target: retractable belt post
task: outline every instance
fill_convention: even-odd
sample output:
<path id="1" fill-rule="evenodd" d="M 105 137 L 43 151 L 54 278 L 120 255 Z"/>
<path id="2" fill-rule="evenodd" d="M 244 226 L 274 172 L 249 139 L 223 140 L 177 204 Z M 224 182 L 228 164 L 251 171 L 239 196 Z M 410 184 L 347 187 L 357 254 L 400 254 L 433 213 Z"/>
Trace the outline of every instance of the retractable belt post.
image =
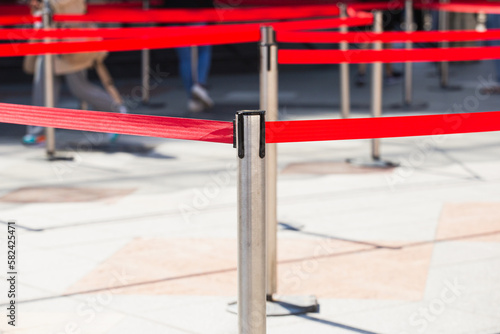
<path id="1" fill-rule="evenodd" d="M 150 49 L 143 49 L 141 54 L 142 62 L 142 102 L 145 104 L 149 103 L 150 95 L 150 80 L 149 76 L 150 60 Z M 143 0 L 143 10 L 150 10 L 150 0 Z"/>
<path id="2" fill-rule="evenodd" d="M 382 116 L 383 98 L 383 63 L 379 61 L 372 63 L 371 92 L 371 111 L 372 117 L 377 118 Z M 381 160 L 380 147 L 380 138 L 375 138 L 371 140 L 371 159 L 368 161 L 361 159 L 347 159 L 348 162 L 361 167 L 376 168 L 392 168 L 398 165 L 398 164 L 388 161 Z M 380 35 L 383 31 L 383 18 L 382 11 L 377 10 L 373 12 L 373 32 Z M 373 43 L 373 50 L 377 51 L 381 51 L 383 47 L 382 41 L 376 39 Z"/>
<path id="3" fill-rule="evenodd" d="M 413 74 L 413 70 L 412 72 L 413 67 L 411 62 L 405 62 L 405 76 L 404 95 L 404 99 L 403 104 L 408 107 L 412 104 L 413 86 L 412 88 Z M 413 24 L 414 19 L 413 10 L 413 0 L 405 0 L 405 25 L 406 25 L 405 29 L 407 33 L 411 33 L 415 30 L 413 28 L 414 22 Z M 413 43 L 410 41 L 406 41 L 406 49 L 410 51 L 413 47 Z"/>
<path id="4" fill-rule="evenodd" d="M 302 314 L 313 312 L 320 312 L 316 297 L 311 295 L 305 296 L 277 296 L 278 285 L 277 266 L 277 230 L 278 226 L 277 215 L 277 149 L 276 144 L 265 144 L 266 166 L 266 180 L 265 184 L 266 202 L 265 216 L 266 238 L 266 297 L 267 305 L 265 313 L 269 316 L 278 316 Z M 260 30 L 261 35 L 260 46 L 260 108 L 266 111 L 266 120 L 271 121 L 278 121 L 278 49 L 274 29 L 270 26 L 263 26 Z M 227 311 L 240 314 L 239 301 L 230 303 Z"/>
<path id="5" fill-rule="evenodd" d="M 48 53 L 44 55 L 44 78 L 43 76 L 44 84 L 44 103 L 45 107 L 54 108 L 54 70 L 53 55 Z M 45 128 L 46 134 L 46 153 L 49 160 L 54 159 L 55 155 L 55 129 L 51 127 Z M 43 4 L 42 19 L 43 28 L 48 31 L 52 26 L 52 19 L 53 15 L 49 0 L 44 0 Z M 50 42 L 50 39 L 45 39 L 46 42 Z"/>
<path id="6" fill-rule="evenodd" d="M 350 93 L 349 70 L 349 63 L 345 62 L 340 64 L 340 92 L 341 110 L 341 114 L 343 118 L 348 118 L 350 114 Z M 343 3 L 338 4 L 340 14 L 340 18 L 347 19 L 347 6 Z M 340 49 L 343 51 L 347 51 L 349 47 L 348 42 L 340 42 Z M 340 33 L 348 33 L 348 26 L 343 24 L 340 28 Z"/>
<path id="7" fill-rule="evenodd" d="M 446 61 L 442 61 L 440 64 L 440 72 L 441 74 L 440 79 L 440 83 L 442 88 L 447 88 L 449 79 L 449 63 Z M 442 9 L 439 12 L 439 24 L 440 30 L 444 31 L 448 30 L 448 12 Z M 445 48 L 449 47 L 449 42 L 443 40 L 440 47 Z M 443 4 L 448 3 L 448 0 L 440 0 L 440 3 Z"/>
<path id="8" fill-rule="evenodd" d="M 371 96 L 371 108 L 373 117 L 380 117 L 382 114 L 383 74 L 382 72 L 383 68 L 383 64 L 380 62 L 376 62 L 372 64 L 372 73 Z M 381 11 L 374 11 L 374 33 L 381 34 L 383 31 L 383 17 Z M 380 139 L 372 139 L 372 159 L 376 161 L 380 160 Z M 374 50 L 382 50 L 382 46 L 383 46 L 381 41 L 375 41 L 373 45 Z"/>
<path id="9" fill-rule="evenodd" d="M 235 127 L 235 145 L 237 149 L 238 163 L 238 308 L 238 334 L 266 334 L 266 228 L 265 224 L 266 188 L 266 169 L 265 120 L 265 111 L 241 111 L 236 114 Z"/>
<path id="10" fill-rule="evenodd" d="M 271 301 L 273 297 L 277 292 L 277 189 L 277 149 L 276 144 L 266 144 L 266 159 L 267 163 L 266 172 L 266 218 L 267 240 L 267 282 L 266 286 L 267 294 L 267 300 Z M 260 49 L 261 64 L 260 73 L 260 110 L 266 110 L 266 119 L 269 121 L 278 121 L 278 68 L 277 47 L 274 28 L 270 26 L 265 26 L 260 29 L 261 34 Z"/>

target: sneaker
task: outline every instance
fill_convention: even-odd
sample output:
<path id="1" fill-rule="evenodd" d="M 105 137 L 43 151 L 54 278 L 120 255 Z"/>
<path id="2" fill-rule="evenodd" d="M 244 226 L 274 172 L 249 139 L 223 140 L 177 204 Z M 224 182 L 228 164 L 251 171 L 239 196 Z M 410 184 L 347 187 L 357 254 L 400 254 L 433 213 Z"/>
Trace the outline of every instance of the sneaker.
<path id="1" fill-rule="evenodd" d="M 115 143 L 118 139 L 120 135 L 118 134 L 109 133 L 107 134 L 109 142 L 111 143 Z"/>
<path id="2" fill-rule="evenodd" d="M 202 86 L 200 84 L 196 84 L 192 87 L 191 92 L 194 98 L 198 100 L 204 104 L 205 108 L 211 108 L 215 105 L 213 101 L 209 95 L 207 90 Z"/>
<path id="3" fill-rule="evenodd" d="M 22 137 L 22 144 L 29 146 L 34 145 L 40 144 L 45 142 L 45 135 L 36 135 L 28 134 Z"/>
<path id="4" fill-rule="evenodd" d="M 190 99 L 188 102 L 187 109 L 191 112 L 201 112 L 205 110 L 205 105 L 201 101 L 194 99 Z"/>
<path id="5" fill-rule="evenodd" d="M 123 114 L 127 114 L 128 112 L 128 110 L 126 106 L 124 105 L 120 105 L 118 108 L 119 113 Z"/>

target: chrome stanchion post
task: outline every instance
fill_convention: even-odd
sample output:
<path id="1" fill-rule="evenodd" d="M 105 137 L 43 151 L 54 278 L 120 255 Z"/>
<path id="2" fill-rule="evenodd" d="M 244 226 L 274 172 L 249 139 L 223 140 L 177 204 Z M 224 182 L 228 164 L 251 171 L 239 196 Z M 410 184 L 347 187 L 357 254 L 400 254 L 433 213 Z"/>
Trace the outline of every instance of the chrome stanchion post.
<path id="1" fill-rule="evenodd" d="M 350 114 L 350 93 L 349 70 L 349 63 L 345 62 L 340 64 L 340 90 L 341 110 L 341 114 L 343 118 L 348 118 Z M 338 5 L 340 13 L 340 18 L 345 19 L 347 18 L 347 7 L 343 2 Z M 340 42 L 340 49 L 343 51 L 348 51 L 349 46 L 348 42 Z M 348 33 L 348 26 L 343 24 L 340 28 L 340 33 Z"/>
<path id="2" fill-rule="evenodd" d="M 442 61 L 440 64 L 441 71 L 440 82 L 442 88 L 446 88 L 448 87 L 449 75 L 449 63 L 446 61 Z M 448 30 L 448 14 L 449 13 L 442 9 L 439 12 L 439 26 L 441 31 L 445 31 Z M 448 41 L 444 41 L 442 42 L 441 43 L 441 48 L 445 48 L 449 47 L 449 43 Z M 440 3 L 443 4 L 448 3 L 448 0 L 440 0 Z"/>
<path id="3" fill-rule="evenodd" d="M 273 295 L 277 293 L 277 186 L 277 149 L 276 144 L 266 144 L 266 201 L 266 221 L 267 243 L 267 280 L 266 284 L 267 300 L 272 300 Z M 278 121 L 278 70 L 277 47 L 274 29 L 270 26 L 261 27 L 260 55 L 261 59 L 260 80 L 260 110 L 266 110 L 266 119 L 269 121 Z"/>
<path id="4" fill-rule="evenodd" d="M 265 214 L 266 196 L 265 177 L 266 179 L 265 115 L 264 111 L 242 111 L 237 114 L 235 123 L 236 133 L 236 145 L 238 157 L 238 301 L 238 334 L 266 334 L 266 237 Z"/>
<path id="5" fill-rule="evenodd" d="M 382 117 L 383 86 L 383 63 L 379 61 L 372 64 L 371 93 L 371 111 L 372 117 Z M 375 138 L 371 140 L 371 159 L 368 161 L 361 159 L 347 159 L 347 162 L 360 167 L 371 168 L 392 168 L 397 166 L 398 164 L 393 162 L 382 160 L 380 154 L 380 138 Z M 381 10 L 373 11 L 373 32 L 380 35 L 383 31 L 383 18 Z M 375 40 L 373 43 L 373 50 L 378 51 L 383 50 L 383 43 L 379 40 Z"/>
<path id="6" fill-rule="evenodd" d="M 53 54 L 45 54 L 43 64 L 44 62 L 44 103 L 45 107 L 54 108 L 54 71 Z M 55 155 L 55 128 L 46 128 L 46 153 L 49 159 L 53 159 Z M 49 0 L 44 0 L 43 4 L 42 19 L 43 28 L 47 30 L 51 29 L 52 23 L 52 11 Z M 45 39 L 46 42 L 50 42 L 50 39 Z"/>
<path id="7" fill-rule="evenodd" d="M 405 75 L 404 96 L 404 100 L 403 102 L 404 106 L 409 106 L 412 104 L 413 86 L 412 88 L 413 74 L 413 64 L 410 62 L 405 62 Z M 412 33 L 414 29 L 413 28 L 413 20 L 414 22 L 413 14 L 413 0 L 406 0 L 405 5 L 405 22 L 406 26 L 405 29 L 407 33 Z M 406 49 L 411 50 L 414 44 L 410 41 L 406 41 Z"/>
<path id="8" fill-rule="evenodd" d="M 143 49 L 142 52 L 142 103 L 146 104 L 149 103 L 150 95 L 150 79 L 149 75 L 150 61 L 150 49 Z M 143 10 L 150 10 L 150 4 L 149 0 L 143 0 Z"/>
<path id="9" fill-rule="evenodd" d="M 382 114 L 383 74 L 382 72 L 383 68 L 383 64 L 380 62 L 374 62 L 372 65 L 371 103 L 372 117 L 380 117 Z M 381 10 L 374 12 L 374 33 L 378 34 L 382 33 L 383 29 L 383 19 Z M 372 139 L 372 159 L 377 161 L 380 160 L 380 139 Z M 375 41 L 373 46 L 374 50 L 382 50 L 383 45 L 381 41 Z"/>
<path id="10" fill-rule="evenodd" d="M 264 316 L 278 316 L 302 314 L 312 312 L 319 312 L 319 306 L 315 296 L 277 296 L 278 281 L 277 272 L 277 229 L 278 225 L 277 218 L 277 149 L 276 144 L 265 144 L 266 173 L 265 191 L 266 199 L 265 212 L 266 246 L 267 256 L 265 262 L 266 269 L 265 282 L 265 299 L 268 305 L 264 311 Z M 271 121 L 278 121 L 278 51 L 274 29 L 269 26 L 261 27 L 260 51 L 261 55 L 260 84 L 260 105 L 262 110 L 266 110 L 266 120 Z M 241 297 L 238 302 L 229 303 L 227 310 L 232 313 L 241 313 Z"/>

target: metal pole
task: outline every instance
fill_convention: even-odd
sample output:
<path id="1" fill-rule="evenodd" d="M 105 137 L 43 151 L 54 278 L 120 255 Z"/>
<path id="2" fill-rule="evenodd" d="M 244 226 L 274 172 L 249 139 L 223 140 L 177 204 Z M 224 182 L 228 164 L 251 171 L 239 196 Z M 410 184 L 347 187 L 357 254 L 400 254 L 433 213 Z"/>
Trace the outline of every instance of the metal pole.
<path id="1" fill-rule="evenodd" d="M 142 102 L 146 104 L 149 103 L 150 97 L 150 80 L 149 76 L 150 60 L 150 49 L 143 49 L 142 52 Z M 143 0 L 143 10 L 150 10 L 150 4 L 149 0 Z"/>
<path id="2" fill-rule="evenodd" d="M 349 63 L 345 62 L 340 64 L 340 88 L 341 110 L 341 114 L 343 118 L 348 118 L 350 113 L 350 94 L 349 71 Z M 343 2 L 338 5 L 340 12 L 340 18 L 343 19 L 347 18 L 347 7 Z M 340 49 L 343 51 L 347 51 L 349 47 L 348 42 L 340 42 Z M 348 33 L 348 25 L 343 25 L 339 27 L 341 33 Z"/>
<path id="3" fill-rule="evenodd" d="M 404 99 L 403 104 L 406 106 L 411 106 L 412 102 L 413 89 L 412 84 L 413 64 L 410 62 L 405 62 L 405 78 L 404 95 Z M 405 5 L 405 19 L 406 25 L 405 29 L 407 33 L 413 33 L 413 20 L 414 22 L 413 13 L 413 0 L 406 0 Z M 410 41 L 406 41 L 406 49 L 411 50 L 414 44 Z"/>
<path id="4" fill-rule="evenodd" d="M 273 295 L 277 293 L 277 186 L 277 149 L 276 144 L 266 144 L 267 165 L 266 184 L 266 218 L 267 240 L 267 283 L 266 287 L 267 295 L 267 300 L 273 300 Z M 278 121 L 278 60 L 277 56 L 278 52 L 275 36 L 275 30 L 270 26 L 261 27 L 261 33 L 260 52 L 261 58 L 260 81 L 260 110 L 266 110 L 266 117 L 268 121 Z"/>
<path id="5" fill-rule="evenodd" d="M 448 85 L 449 77 L 449 64 L 446 60 L 440 63 L 441 69 L 441 87 L 445 89 Z M 439 13 L 439 21 L 440 31 L 444 31 L 448 30 L 448 12 L 445 11 L 441 9 Z M 449 47 L 449 43 L 448 41 L 444 41 L 442 42 L 441 43 L 441 48 L 445 48 Z M 440 3 L 443 4 L 448 3 L 448 0 L 440 0 Z"/>
<path id="6" fill-rule="evenodd" d="M 382 114 L 382 102 L 383 72 L 382 74 L 383 64 L 380 62 L 376 62 L 372 64 L 372 72 L 371 99 L 372 117 L 380 117 Z M 374 11 L 374 33 L 382 33 L 383 29 L 383 19 L 381 11 Z M 380 139 L 372 139 L 372 160 L 380 160 Z M 382 50 L 382 42 L 376 41 L 374 44 L 374 50 Z"/>
<path id="7" fill-rule="evenodd" d="M 237 113 L 235 125 L 236 131 L 236 145 L 238 153 L 238 288 L 238 334 L 266 334 L 266 255 L 265 198 L 266 194 L 265 187 L 266 168 L 265 149 L 265 113 L 261 111 L 242 111 Z"/>
<path id="8" fill-rule="evenodd" d="M 54 108 L 54 72 L 53 55 L 49 54 L 45 54 L 44 59 L 44 103 L 45 107 Z M 46 128 L 46 153 L 49 159 L 54 158 L 55 154 L 55 128 Z M 47 30 L 51 29 L 52 23 L 52 12 L 49 0 L 44 0 L 43 7 L 42 18 L 43 28 Z M 46 42 L 50 42 L 50 39 L 45 39 Z"/>

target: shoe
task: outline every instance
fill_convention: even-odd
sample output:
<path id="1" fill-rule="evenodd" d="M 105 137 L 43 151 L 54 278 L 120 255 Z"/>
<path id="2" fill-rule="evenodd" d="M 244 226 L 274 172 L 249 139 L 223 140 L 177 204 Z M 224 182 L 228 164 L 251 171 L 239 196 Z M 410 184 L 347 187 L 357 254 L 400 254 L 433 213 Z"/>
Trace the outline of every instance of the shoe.
<path id="1" fill-rule="evenodd" d="M 205 110 L 205 104 L 200 101 L 196 99 L 190 99 L 188 102 L 187 109 L 191 112 L 201 112 Z"/>
<path id="2" fill-rule="evenodd" d="M 196 84 L 192 87 L 191 92 L 194 98 L 198 100 L 204 104 L 205 108 L 211 108 L 215 105 L 213 101 L 209 95 L 207 90 L 202 86 L 200 84 Z"/>
<path id="3" fill-rule="evenodd" d="M 118 106 L 118 109 L 119 113 L 123 114 L 127 114 L 128 112 L 128 110 L 126 106 L 125 105 L 122 105 Z"/>
<path id="4" fill-rule="evenodd" d="M 118 139 L 120 135 L 118 134 L 108 133 L 108 139 L 110 143 L 115 143 Z"/>
<path id="5" fill-rule="evenodd" d="M 357 73 L 355 83 L 358 87 L 361 87 L 365 85 L 366 83 L 366 79 L 364 74 Z"/>
<path id="6" fill-rule="evenodd" d="M 28 134 L 22 137 L 22 144 L 28 146 L 40 144 L 45 142 L 46 138 L 45 139 L 45 135 L 36 135 Z"/>

